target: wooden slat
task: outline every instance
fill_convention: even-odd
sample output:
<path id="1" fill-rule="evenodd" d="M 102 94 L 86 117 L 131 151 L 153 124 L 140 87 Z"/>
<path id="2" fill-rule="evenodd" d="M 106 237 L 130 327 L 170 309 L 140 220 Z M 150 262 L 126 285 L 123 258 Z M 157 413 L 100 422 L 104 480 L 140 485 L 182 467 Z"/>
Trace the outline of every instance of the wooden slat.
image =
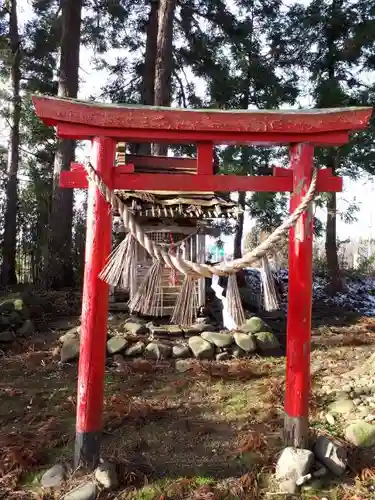
<path id="1" fill-rule="evenodd" d="M 175 172 L 179 173 L 194 174 L 197 172 L 197 162 L 196 158 L 173 157 L 163 156 L 150 156 L 130 155 L 126 155 L 126 162 L 134 164 L 136 172 L 145 173 L 171 173 Z"/>

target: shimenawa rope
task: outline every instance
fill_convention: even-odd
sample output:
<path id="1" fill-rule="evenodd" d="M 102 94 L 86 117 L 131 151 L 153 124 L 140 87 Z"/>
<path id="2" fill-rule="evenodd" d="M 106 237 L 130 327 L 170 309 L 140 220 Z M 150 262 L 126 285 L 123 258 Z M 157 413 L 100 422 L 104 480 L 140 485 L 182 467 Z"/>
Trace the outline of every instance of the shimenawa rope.
<path id="1" fill-rule="evenodd" d="M 211 277 L 215 275 L 221 276 L 230 275 L 250 266 L 254 262 L 258 261 L 269 252 L 276 243 L 280 241 L 297 222 L 299 218 L 308 207 L 315 197 L 317 180 L 317 168 L 314 169 L 309 189 L 299 205 L 289 217 L 272 233 L 261 243 L 257 247 L 240 258 L 227 262 L 214 265 L 193 262 L 186 260 L 181 256 L 177 254 L 173 255 L 164 250 L 164 248 L 151 240 L 138 224 L 130 210 L 122 201 L 103 181 L 99 176 L 90 162 L 86 162 L 85 167 L 89 178 L 96 186 L 108 203 L 112 206 L 113 210 L 117 210 L 123 221 L 124 225 L 135 238 L 141 246 L 143 246 L 153 259 L 164 262 L 169 268 L 175 268 L 183 274 L 198 277 Z"/>

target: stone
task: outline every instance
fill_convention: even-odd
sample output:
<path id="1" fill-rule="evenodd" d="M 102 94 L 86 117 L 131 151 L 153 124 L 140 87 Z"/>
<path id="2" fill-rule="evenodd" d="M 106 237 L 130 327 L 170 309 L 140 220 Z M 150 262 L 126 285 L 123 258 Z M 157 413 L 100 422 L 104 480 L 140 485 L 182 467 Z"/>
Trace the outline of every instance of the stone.
<path id="1" fill-rule="evenodd" d="M 282 492 L 291 494 L 295 494 L 298 488 L 296 482 L 299 478 L 309 473 L 314 462 L 314 455 L 310 450 L 293 448 L 294 447 L 287 447 L 282 452 L 276 465 L 275 477 L 279 480 L 279 487 Z"/>
<path id="2" fill-rule="evenodd" d="M 181 359 L 180 360 L 176 360 L 175 365 L 175 369 L 177 373 L 184 373 L 188 371 L 192 368 L 194 362 L 193 360 Z"/>
<path id="3" fill-rule="evenodd" d="M 136 315 L 131 315 L 125 319 L 125 324 L 132 323 L 144 324 L 148 329 L 149 324 L 150 325 L 153 324 L 152 321 L 148 322 L 144 319 L 141 318 Z"/>
<path id="4" fill-rule="evenodd" d="M 18 298 L 13 301 L 14 309 L 17 311 L 22 311 L 25 307 L 25 305 L 22 299 Z"/>
<path id="5" fill-rule="evenodd" d="M 0 303 L 0 313 L 1 315 L 8 314 L 12 311 L 14 310 L 14 303 L 12 299 L 6 299 Z"/>
<path id="6" fill-rule="evenodd" d="M 241 349 L 241 348 L 236 345 L 235 344 L 232 351 L 233 357 L 237 359 L 242 358 L 246 356 L 246 352 Z"/>
<path id="7" fill-rule="evenodd" d="M 191 352 L 188 346 L 186 345 L 181 344 L 177 344 L 173 346 L 172 351 L 172 356 L 175 358 L 180 358 L 180 359 L 184 358 L 188 358 L 191 356 Z"/>
<path id="8" fill-rule="evenodd" d="M 153 326 L 149 326 L 149 330 L 153 337 L 168 337 L 169 335 L 168 331 L 168 327 L 164 326 L 159 326 L 151 325 Z"/>
<path id="9" fill-rule="evenodd" d="M 188 328 L 187 329 L 188 331 L 192 333 L 199 334 L 203 332 L 214 332 L 216 329 L 213 325 L 209 324 L 195 324 Z M 186 334 L 185 328 L 184 331 Z"/>
<path id="10" fill-rule="evenodd" d="M 375 446 L 375 426 L 367 422 L 359 420 L 359 421 L 353 423 L 348 426 L 345 431 L 345 437 L 347 441 L 356 446 L 362 448 L 369 448 Z"/>
<path id="11" fill-rule="evenodd" d="M 14 310 L 15 311 L 12 311 L 8 317 L 9 324 L 13 326 L 14 328 L 18 328 L 22 326 L 23 324 L 23 319 L 21 315 L 18 311 Z"/>
<path id="12" fill-rule="evenodd" d="M 26 320 L 17 332 L 20 336 L 27 338 L 28 338 L 35 334 L 35 327 L 32 321 L 30 320 Z"/>
<path id="13" fill-rule="evenodd" d="M 221 332 L 209 332 L 206 331 L 202 332 L 201 337 L 205 340 L 218 347 L 225 347 L 229 346 L 233 343 L 233 339 L 231 335 L 227 333 Z"/>
<path id="14" fill-rule="evenodd" d="M 310 481 L 306 484 L 302 486 L 303 491 L 309 492 L 310 491 L 318 491 L 324 488 L 324 482 L 322 479 L 318 478 L 319 479 L 314 479 Z"/>
<path id="15" fill-rule="evenodd" d="M 154 359 L 158 360 L 163 358 L 164 359 L 170 357 L 172 350 L 171 346 L 160 342 L 151 342 L 146 346 L 145 351 L 145 355 L 147 358 Z"/>
<path id="16" fill-rule="evenodd" d="M 335 420 L 334 416 L 330 413 L 327 413 L 325 416 L 325 418 L 328 424 L 333 425 L 335 425 Z"/>
<path id="17" fill-rule="evenodd" d="M 240 347 L 243 351 L 248 352 L 255 352 L 256 350 L 256 344 L 254 338 L 250 335 L 243 333 L 239 332 L 235 332 L 237 333 L 234 333 L 234 339 L 238 347 Z"/>
<path id="18" fill-rule="evenodd" d="M 109 462 L 104 460 L 98 466 L 95 471 L 95 477 L 96 481 L 106 489 L 113 489 L 117 488 L 119 483 L 115 465 Z"/>
<path id="19" fill-rule="evenodd" d="M 183 334 L 183 332 L 181 328 L 177 325 L 168 325 L 167 329 L 169 335 L 175 337 L 182 336 Z"/>
<path id="20" fill-rule="evenodd" d="M 329 412 L 334 415 L 336 414 L 341 415 L 345 415 L 351 413 L 355 408 L 355 404 L 349 399 L 342 399 L 335 401 L 329 405 Z"/>
<path id="21" fill-rule="evenodd" d="M 205 316 L 203 317 L 198 317 L 196 320 L 196 324 L 210 324 L 211 319 Z"/>
<path id="22" fill-rule="evenodd" d="M 59 337 L 59 341 L 60 343 L 64 343 L 66 340 L 71 339 L 78 338 L 78 337 L 80 330 L 80 326 L 79 328 L 78 326 L 71 329 Z"/>
<path id="23" fill-rule="evenodd" d="M 253 333 L 253 334 L 261 332 L 269 331 L 269 328 L 267 324 L 260 318 L 255 316 L 246 320 L 245 324 L 241 326 L 240 330 L 246 333 Z"/>
<path id="24" fill-rule="evenodd" d="M 219 352 L 221 353 L 217 353 L 215 358 L 216 358 L 217 361 L 225 361 L 229 359 L 230 359 L 230 354 L 227 352 Z"/>
<path id="25" fill-rule="evenodd" d="M 72 361 L 78 359 L 79 355 L 80 347 L 80 339 L 77 337 L 66 340 L 63 344 L 60 351 L 60 359 L 62 363 Z"/>
<path id="26" fill-rule="evenodd" d="M 339 442 L 326 436 L 319 436 L 317 439 L 313 450 L 316 458 L 333 474 L 340 477 L 346 470 L 348 459 L 347 449 Z"/>
<path id="27" fill-rule="evenodd" d="M 11 331 L 2 331 L 4 332 L 0 332 L 0 342 L 8 343 L 9 342 L 13 342 L 15 339 L 14 333 Z"/>
<path id="28" fill-rule="evenodd" d="M 145 347 L 145 343 L 141 341 L 139 341 L 135 343 L 126 348 L 125 353 L 124 351 L 125 356 L 133 357 L 138 356 L 143 354 Z"/>
<path id="29" fill-rule="evenodd" d="M 61 500 L 95 500 L 97 496 L 98 490 L 97 486 L 94 482 L 90 482 L 76 488 L 64 496 Z"/>
<path id="30" fill-rule="evenodd" d="M 46 471 L 43 475 L 40 482 L 43 488 L 59 488 L 65 480 L 66 476 L 66 468 L 61 464 L 56 464 L 51 468 Z"/>
<path id="31" fill-rule="evenodd" d="M 375 420 L 375 414 L 369 414 L 365 417 L 365 421 L 368 422 L 374 422 Z"/>
<path id="32" fill-rule="evenodd" d="M 128 343 L 128 342 L 124 337 L 120 336 L 115 336 L 110 338 L 107 342 L 107 350 L 109 354 L 113 354 L 118 353 L 122 351 L 127 347 Z"/>
<path id="33" fill-rule="evenodd" d="M 296 480 L 287 478 L 288 479 L 281 479 L 279 482 L 279 491 L 285 494 L 295 495 L 298 490 L 298 486 L 297 486 L 295 481 Z"/>
<path id="34" fill-rule="evenodd" d="M 255 339 L 257 347 L 261 352 L 266 352 L 272 350 L 279 349 L 280 345 L 278 340 L 273 333 L 265 331 L 260 332 L 255 334 Z"/>
<path id="35" fill-rule="evenodd" d="M 194 336 L 189 339 L 188 344 L 195 357 L 199 359 L 211 359 L 214 354 L 214 347 L 210 343 L 199 336 Z"/>
<path id="36" fill-rule="evenodd" d="M 134 335 L 139 335 L 144 334 L 148 332 L 148 329 L 145 324 L 137 322 L 126 322 L 124 326 L 125 330 L 133 334 Z"/>

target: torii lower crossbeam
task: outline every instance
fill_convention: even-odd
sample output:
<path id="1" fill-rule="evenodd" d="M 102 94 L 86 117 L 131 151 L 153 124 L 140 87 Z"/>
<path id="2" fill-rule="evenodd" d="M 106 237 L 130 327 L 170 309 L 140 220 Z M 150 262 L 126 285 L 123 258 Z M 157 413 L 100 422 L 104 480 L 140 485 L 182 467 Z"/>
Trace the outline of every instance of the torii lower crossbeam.
<path id="1" fill-rule="evenodd" d="M 340 145 L 346 143 L 350 131 L 362 129 L 367 126 L 372 108 L 357 108 L 322 110 L 276 111 L 259 111 L 237 110 L 230 112 L 108 105 L 73 100 L 34 96 L 33 100 L 38 116 L 48 125 L 54 125 L 60 137 L 92 140 L 91 164 L 111 189 L 166 191 L 291 191 L 291 212 L 300 203 L 309 186 L 313 169 L 314 146 Z M 108 286 L 97 278 L 110 251 L 111 225 L 111 212 L 95 186 L 88 181 L 82 166 L 74 164 L 71 172 L 63 172 L 60 181 L 61 187 L 89 189 L 87 223 L 86 254 L 82 314 L 81 343 L 79 364 L 75 463 L 93 469 L 99 461 L 102 421 L 108 303 Z M 286 390 L 285 397 L 285 443 L 304 448 L 307 444 L 310 379 L 310 347 L 312 280 L 312 213 L 309 209 L 300 218 L 295 228 L 290 231 Z M 288 144 L 290 148 L 290 169 L 274 169 L 272 177 L 228 176 L 213 176 L 213 144 Z M 138 142 L 195 143 L 198 151 L 196 165 L 189 160 L 189 171 L 194 175 L 138 173 L 132 164 L 114 167 L 116 140 Z M 342 181 L 326 169 L 319 172 L 318 191 L 341 191 Z M 170 158 L 164 165 L 172 163 Z"/>

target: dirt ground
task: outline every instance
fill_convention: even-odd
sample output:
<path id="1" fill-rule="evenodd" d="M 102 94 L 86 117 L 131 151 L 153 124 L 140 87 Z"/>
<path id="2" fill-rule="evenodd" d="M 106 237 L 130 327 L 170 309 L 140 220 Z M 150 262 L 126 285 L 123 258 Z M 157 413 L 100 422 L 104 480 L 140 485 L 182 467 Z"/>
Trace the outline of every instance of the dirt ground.
<path id="1" fill-rule="evenodd" d="M 194 362 L 192 370 L 182 374 L 176 373 L 173 361 L 155 363 L 141 359 L 126 363 L 122 368 L 107 366 L 105 391 L 103 456 L 117 464 L 121 486 L 115 493 L 101 492 L 99 499 L 140 500 L 218 500 L 262 498 L 286 498 L 277 494 L 272 483 L 272 472 L 282 445 L 284 372 L 285 358 L 255 358 L 225 362 Z M 62 460 L 69 462 L 72 457 L 74 438 L 77 368 L 76 364 L 60 366 L 54 351 L 61 331 L 50 329 L 27 343 L 16 343 L 0 354 L 1 379 L 0 384 L 0 499 L 59 499 L 63 492 L 43 492 L 39 485 L 39 478 L 48 467 Z M 341 437 L 342 429 L 331 426 L 320 416 L 329 401 L 318 390 L 325 375 L 346 372 L 368 358 L 375 349 L 375 320 L 363 318 L 348 321 L 330 316 L 330 324 L 320 317 L 314 328 L 312 358 L 313 390 L 311 401 L 311 434 L 324 433 Z M 300 498 L 310 499 L 355 500 L 374 498 L 375 463 L 352 449 L 349 471 L 344 480 L 327 479 L 318 491 L 307 488 L 302 491 Z M 64 493 L 86 479 L 76 472 L 65 485 Z"/>

